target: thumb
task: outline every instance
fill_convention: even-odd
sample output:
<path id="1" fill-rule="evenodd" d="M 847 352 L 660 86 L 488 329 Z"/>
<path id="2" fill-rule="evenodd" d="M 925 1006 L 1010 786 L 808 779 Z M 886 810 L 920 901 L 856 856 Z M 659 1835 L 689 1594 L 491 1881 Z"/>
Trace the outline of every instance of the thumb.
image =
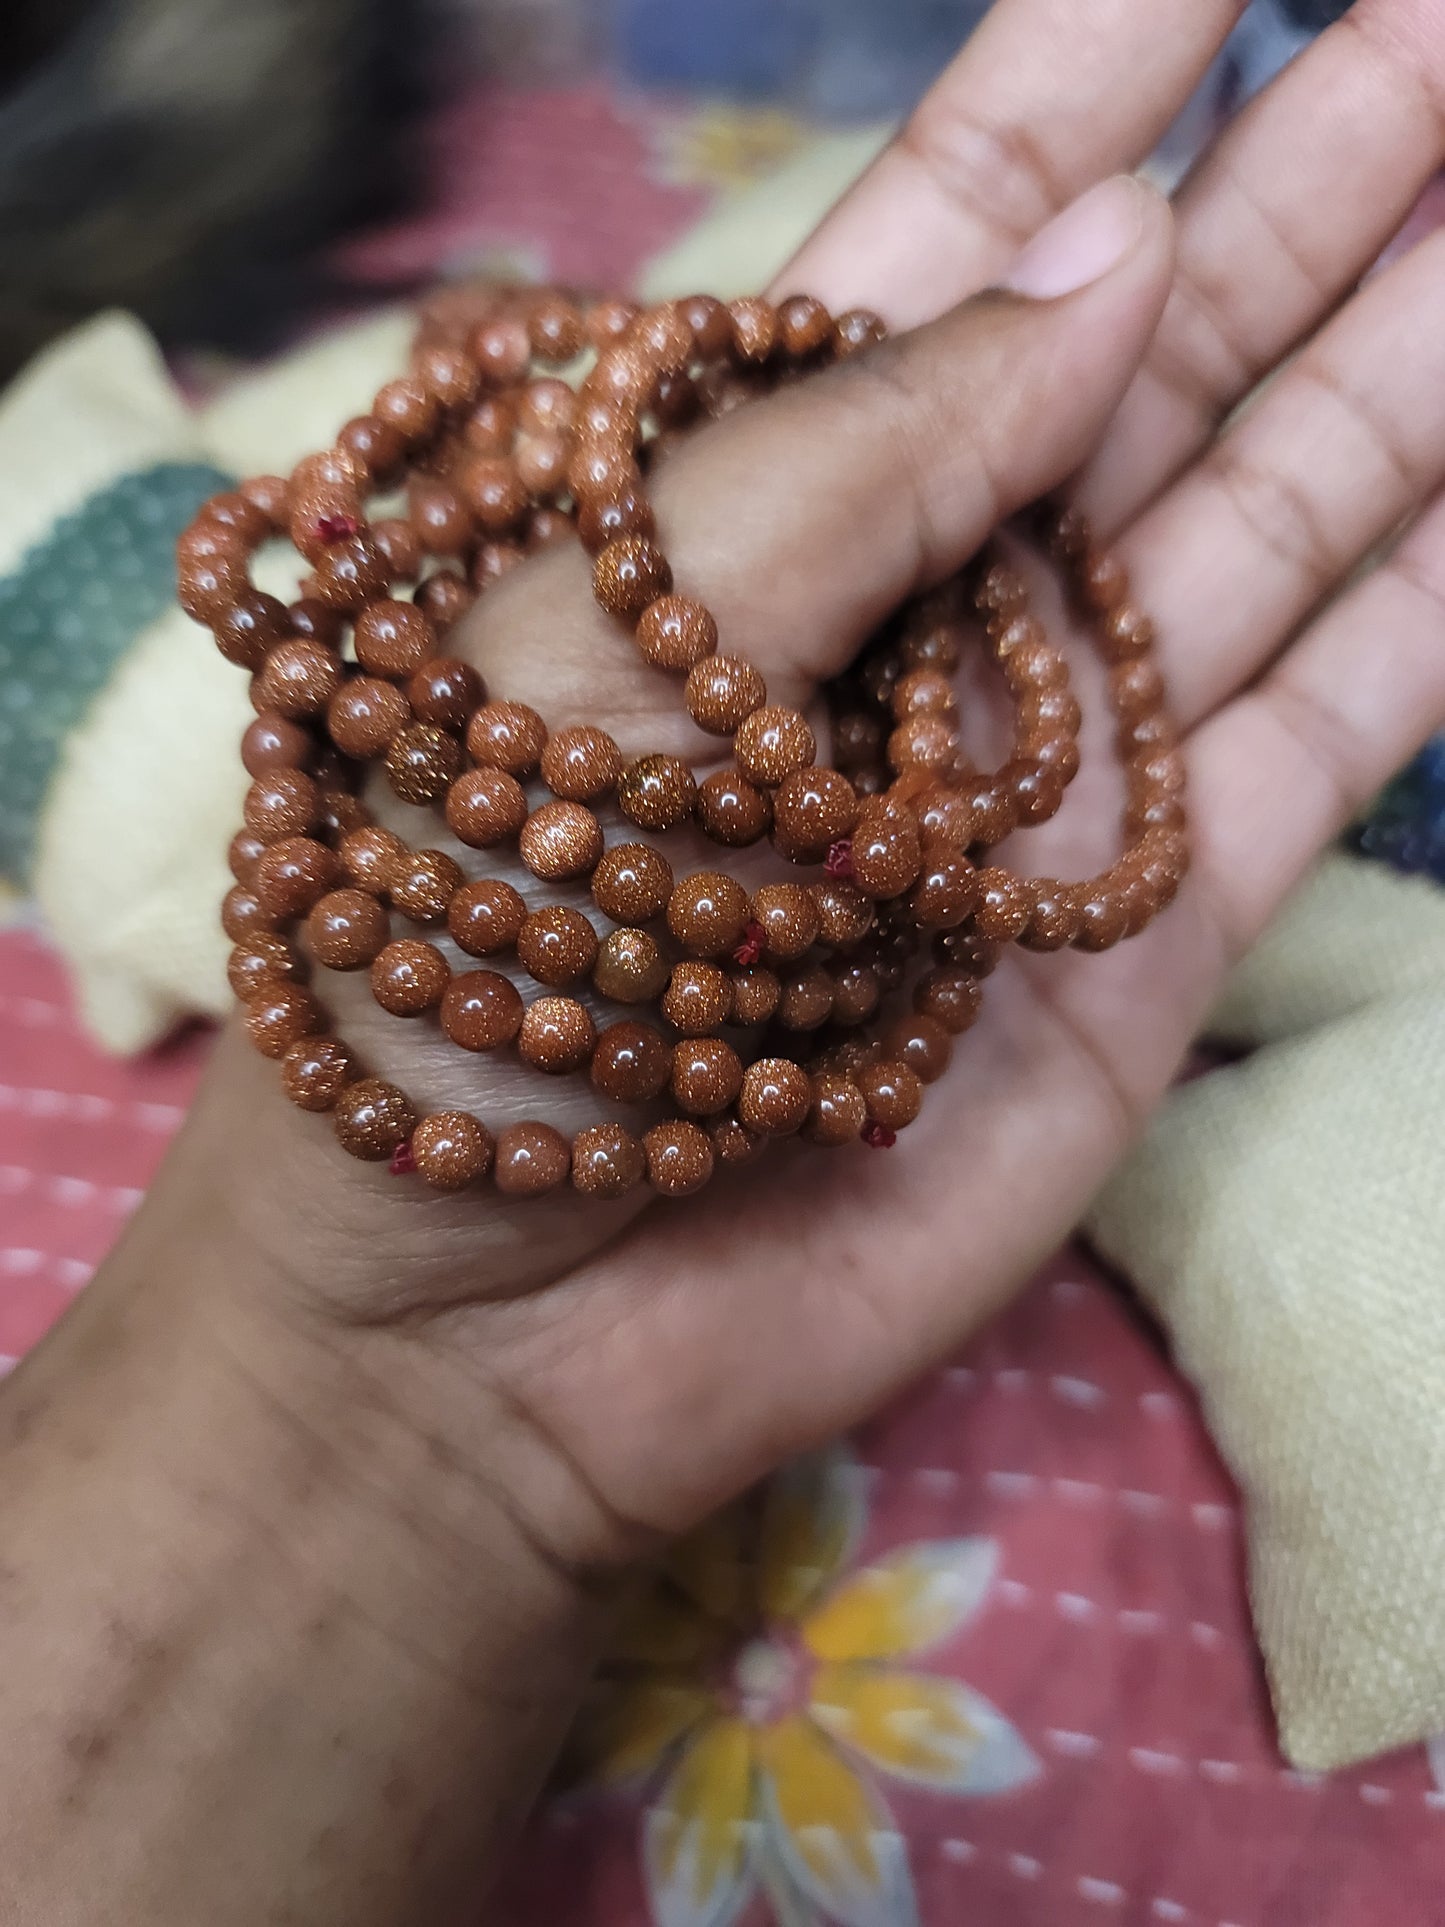
<path id="1" fill-rule="evenodd" d="M 1172 269 L 1172 221 L 1163 197 L 1131 176 L 1119 176 L 1091 189 L 1033 238 L 1000 283 L 923 328 L 868 348 L 822 373 L 735 411 L 681 442 L 657 468 L 653 491 L 659 534 L 680 592 L 704 602 L 718 621 L 721 651 L 744 654 L 764 672 L 774 700 L 802 700 L 817 679 L 841 669 L 871 629 L 905 596 L 951 575 L 1005 517 L 1062 482 L 1092 449 L 1120 400 L 1163 312 Z M 599 613 L 591 599 L 589 558 L 564 544 L 506 576 L 473 612 L 466 644 L 496 692 L 534 704 L 554 726 L 581 719 L 606 722 L 626 747 L 698 752 L 701 745 L 670 679 L 644 667 L 627 628 Z"/>

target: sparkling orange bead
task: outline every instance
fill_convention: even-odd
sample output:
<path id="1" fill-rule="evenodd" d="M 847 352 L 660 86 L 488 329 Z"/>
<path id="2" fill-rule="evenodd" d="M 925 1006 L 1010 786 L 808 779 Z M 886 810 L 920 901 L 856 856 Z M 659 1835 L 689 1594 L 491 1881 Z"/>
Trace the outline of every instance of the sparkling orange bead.
<path id="1" fill-rule="evenodd" d="M 396 1016 L 412 1017 L 437 1007 L 448 989 L 451 973 L 444 957 L 434 945 L 420 940 L 403 938 L 388 942 L 377 953 L 371 965 L 370 981 L 374 998 L 383 1009 Z"/>
<path id="2" fill-rule="evenodd" d="M 268 654 L 257 679 L 254 698 L 260 712 L 273 712 L 292 720 L 322 715 L 342 682 L 343 670 L 339 658 L 326 648 L 303 637 L 278 643 Z"/>
<path id="3" fill-rule="evenodd" d="M 866 1104 L 870 1120 L 890 1131 L 902 1129 L 917 1117 L 922 1103 L 922 1086 L 915 1072 L 894 1058 L 862 1066 L 856 1074 L 855 1080 Z"/>
<path id="4" fill-rule="evenodd" d="M 764 885 L 752 894 L 751 915 L 762 926 L 768 957 L 778 960 L 790 960 L 801 956 L 817 939 L 820 933 L 820 918 L 811 892 L 804 885 L 780 883 Z"/>
<path id="5" fill-rule="evenodd" d="M 1028 926 L 1033 907 L 1032 893 L 1021 880 L 998 868 L 991 866 L 978 872 L 975 881 L 978 894 L 974 921 L 980 934 L 990 941 L 1009 942 L 1016 940 Z"/>
<path id="6" fill-rule="evenodd" d="M 673 935 L 691 954 L 711 958 L 733 950 L 740 942 L 750 914 L 749 896 L 733 878 L 718 871 L 701 871 L 690 874 L 675 885 L 667 904 L 667 923 Z"/>
<path id="7" fill-rule="evenodd" d="M 977 978 L 958 968 L 941 967 L 926 974 L 915 987 L 913 997 L 915 1012 L 935 1018 L 951 1035 L 958 1035 L 969 1029 L 977 1017 L 981 1000 L 981 989 Z"/>
<path id="8" fill-rule="evenodd" d="M 808 768 L 787 776 L 774 794 L 775 841 L 780 851 L 794 861 L 819 861 L 836 841 L 849 835 L 857 818 L 859 802 L 852 784 L 840 773 L 826 768 Z"/>
<path id="9" fill-rule="evenodd" d="M 710 839 L 729 847 L 746 847 L 755 843 L 766 833 L 772 822 L 773 806 L 767 793 L 734 768 L 714 772 L 698 786 L 695 808 L 699 822 Z"/>
<path id="10" fill-rule="evenodd" d="M 747 1067 L 743 1077 L 738 1104 L 738 1116 L 746 1126 L 766 1136 L 784 1136 L 798 1132 L 807 1117 L 812 1104 L 812 1088 L 808 1074 L 789 1058 L 761 1058 Z"/>
<path id="11" fill-rule="evenodd" d="M 674 883 L 671 865 L 650 845 L 633 842 L 615 845 L 604 853 L 591 874 L 591 891 L 598 908 L 616 923 L 643 924 L 664 913 Z"/>
<path id="12" fill-rule="evenodd" d="M 708 1120 L 706 1127 L 714 1155 L 716 1165 L 726 1168 L 744 1165 L 753 1161 L 762 1150 L 766 1140 L 759 1134 L 750 1130 L 735 1116 L 730 1114 Z"/>
<path id="13" fill-rule="evenodd" d="M 295 768 L 274 768 L 264 771 L 252 781 L 244 802 L 243 818 L 247 828 L 266 845 L 287 837 L 304 835 L 316 826 L 320 811 L 319 791 L 309 776 Z"/>
<path id="14" fill-rule="evenodd" d="M 606 1026 L 598 1037 L 591 1058 L 591 1083 L 602 1095 L 614 1101 L 630 1103 L 646 1102 L 658 1096 L 667 1085 L 673 1062 L 672 1049 L 655 1028 L 635 1020 L 623 1019 Z"/>
<path id="15" fill-rule="evenodd" d="M 833 981 L 828 972 L 818 965 L 803 968 L 796 968 L 782 976 L 777 1021 L 787 1028 L 802 1031 L 816 1030 L 833 1015 L 834 1001 Z"/>
<path id="16" fill-rule="evenodd" d="M 897 896 L 915 881 L 922 865 L 916 820 L 881 801 L 868 801 L 862 806 L 851 839 L 852 881 L 866 894 L 877 899 Z"/>
<path id="17" fill-rule="evenodd" d="M 407 1097 L 398 1087 L 383 1080 L 367 1078 L 346 1086 L 334 1101 L 333 1118 L 337 1139 L 346 1151 L 359 1159 L 376 1162 L 388 1160 L 415 1128 L 416 1115 Z"/>
<path id="18" fill-rule="evenodd" d="M 600 994 L 614 1001 L 628 1004 L 653 1002 L 659 997 L 669 978 L 669 965 L 655 939 L 644 930 L 621 928 L 611 932 L 601 943 L 593 975 L 594 985 Z"/>
<path id="19" fill-rule="evenodd" d="M 778 1010 L 781 996 L 781 983 L 777 975 L 765 966 L 756 965 L 735 970 L 730 976 L 732 1003 L 732 1022 L 750 1027 L 770 1022 Z"/>
<path id="20" fill-rule="evenodd" d="M 338 847 L 340 866 L 351 883 L 374 894 L 383 894 L 387 888 L 393 867 L 405 854 L 405 846 L 396 834 L 376 826 L 365 826 L 345 834 Z"/>
<path id="21" fill-rule="evenodd" d="M 859 942 L 872 926 L 875 912 L 872 900 L 848 881 L 830 881 L 809 886 L 819 918 L 820 935 L 823 941 L 835 947 L 843 947 Z"/>
<path id="22" fill-rule="evenodd" d="M 482 878 L 465 884 L 456 892 L 447 908 L 448 931 L 458 946 L 473 956 L 486 956 L 505 951 L 516 943 L 527 916 L 525 901 L 513 886 L 500 879 Z"/>
<path id="23" fill-rule="evenodd" d="M 700 1127 L 685 1120 L 673 1120 L 653 1126 L 645 1135 L 643 1141 L 649 1180 L 655 1190 L 663 1197 L 684 1197 L 700 1189 L 712 1175 L 714 1161 L 711 1140 Z"/>
<path id="24" fill-rule="evenodd" d="M 481 678 L 469 664 L 453 657 L 436 657 L 417 670 L 406 685 L 406 699 L 417 719 L 454 732 L 464 730 L 473 712 L 484 700 L 484 690 Z"/>
<path id="25" fill-rule="evenodd" d="M 865 1099 L 852 1078 L 840 1072 L 829 1071 L 815 1074 L 811 1081 L 811 1105 L 802 1133 L 816 1144 L 839 1146 L 857 1140 L 867 1121 L 868 1115 Z"/>
<path id="26" fill-rule="evenodd" d="M 413 1131 L 409 1141 L 413 1159 L 422 1178 L 434 1188 L 447 1192 L 459 1190 L 485 1175 L 492 1163 L 494 1145 L 490 1132 L 470 1113 L 452 1110 L 430 1114 L 422 1118 Z"/>
<path id="27" fill-rule="evenodd" d="M 365 760 L 379 756 L 411 718 L 409 703 L 393 683 L 374 677 L 358 675 L 342 686 L 331 699 L 326 712 L 328 732 L 337 749 L 348 756 Z"/>
<path id="28" fill-rule="evenodd" d="M 433 802 L 444 795 L 460 767 L 461 755 L 457 740 L 448 733 L 429 724 L 411 723 L 396 734 L 387 750 L 384 766 L 388 782 L 400 800 L 414 804 Z"/>
<path id="29" fill-rule="evenodd" d="M 599 946 L 597 935 L 587 917 L 569 906 L 550 905 L 528 916 L 515 936 L 518 959 L 536 980 L 553 988 L 562 986 L 589 975 L 596 964 Z"/>
<path id="30" fill-rule="evenodd" d="M 654 831 L 664 831 L 675 827 L 691 816 L 696 796 L 696 785 L 690 767 L 679 758 L 660 754 L 637 758 L 624 768 L 618 787 L 618 803 L 624 814 L 639 827 Z"/>
<path id="31" fill-rule="evenodd" d="M 700 660 L 689 672 L 684 693 L 685 704 L 694 722 L 708 734 L 732 736 L 750 715 L 766 702 L 766 686 L 760 673 L 742 658 L 713 655 Z"/>
<path id="32" fill-rule="evenodd" d="M 783 705 L 765 705 L 750 712 L 738 726 L 734 739 L 734 753 L 739 766 L 753 781 L 772 787 L 782 784 L 786 778 L 812 764 L 816 753 L 815 735 L 801 712 Z"/>
<path id="33" fill-rule="evenodd" d="M 497 768 L 519 779 L 536 772 L 547 738 L 546 726 L 539 714 L 528 705 L 511 701 L 493 700 L 475 711 L 468 726 L 466 740 L 468 752 L 478 765 Z"/>
<path id="34" fill-rule="evenodd" d="M 576 1071 L 588 1062 L 597 1039 L 596 1028 L 586 1008 L 574 999 L 557 996 L 537 998 L 526 1007 L 517 1039 L 519 1052 L 525 1062 L 534 1068 L 549 1074 L 560 1075 Z"/>
<path id="35" fill-rule="evenodd" d="M 559 881 L 590 874 L 603 852 L 603 834 L 595 814 L 583 804 L 567 801 L 545 803 L 532 813 L 519 834 L 519 850 L 523 861 L 533 873 L 547 881 Z"/>
<path id="36" fill-rule="evenodd" d="M 523 1001 L 511 980 L 491 970 L 478 970 L 458 974 L 447 987 L 441 1006 L 441 1025 L 449 1039 L 468 1051 L 481 1052 L 498 1049 L 516 1038 L 523 1019 Z"/>
<path id="37" fill-rule="evenodd" d="M 451 901 L 465 881 L 463 872 L 451 857 L 436 849 L 423 849 L 404 856 L 393 865 L 389 885 L 390 900 L 397 910 L 414 922 L 437 923 L 445 918 Z"/>
<path id="38" fill-rule="evenodd" d="M 946 1027 L 935 1018 L 919 1013 L 897 1019 L 882 1039 L 888 1057 L 906 1066 L 924 1084 L 935 1083 L 948 1067 L 952 1053 L 951 1037 Z"/>
<path id="39" fill-rule="evenodd" d="M 324 967 L 345 972 L 369 965 L 387 940 L 387 918 L 373 894 L 349 887 L 332 891 L 323 896 L 310 912 L 306 924 L 307 938 L 313 955 Z"/>
<path id="40" fill-rule="evenodd" d="M 576 802 L 592 802 L 608 796 L 616 786 L 623 768 L 622 754 L 613 738 L 601 729 L 578 724 L 553 734 L 542 751 L 540 761 L 542 778 L 559 798 Z"/>
<path id="41" fill-rule="evenodd" d="M 365 672 L 384 679 L 410 678 L 436 651 L 436 634 L 422 610 L 414 604 L 384 598 L 367 606 L 357 616 L 353 636 L 357 660 Z"/>
<path id="42" fill-rule="evenodd" d="M 463 772 L 451 784 L 446 793 L 445 814 L 447 825 L 460 842 L 474 848 L 489 848 L 520 834 L 528 818 L 527 796 L 515 778 L 500 769 L 480 768 Z"/>
<path id="43" fill-rule="evenodd" d="M 295 983 L 278 982 L 248 1002 L 245 1013 L 245 1024 L 250 1040 L 261 1055 L 280 1060 L 295 1042 L 321 1027 L 321 1013 L 319 1007 L 307 991 Z"/>
<path id="44" fill-rule="evenodd" d="M 634 1189 L 646 1175 L 646 1154 L 640 1141 L 621 1125 L 605 1123 L 584 1128 L 573 1140 L 571 1165 L 573 1186 L 585 1197 L 614 1201 Z"/>
<path id="45" fill-rule="evenodd" d="M 655 667 L 677 673 L 686 673 L 716 650 L 718 639 L 717 623 L 703 605 L 687 597 L 669 594 L 655 598 L 642 612 L 636 628 L 637 645 L 645 660 Z"/>
<path id="46" fill-rule="evenodd" d="M 743 1069 L 736 1052 L 724 1040 L 708 1037 L 687 1038 L 674 1048 L 671 1075 L 671 1088 L 679 1109 L 692 1116 L 709 1116 L 725 1108 L 737 1097 L 742 1083 Z"/>
<path id="47" fill-rule="evenodd" d="M 340 864 L 329 847 L 309 837 L 289 837 L 268 846 L 257 862 L 252 883 L 255 898 L 264 915 L 282 920 L 305 915 L 335 882 Z"/>
<path id="48" fill-rule="evenodd" d="M 674 966 L 661 1003 L 662 1016 L 677 1030 L 688 1036 L 704 1036 L 716 1030 L 728 1021 L 732 1013 L 732 988 L 727 974 L 715 965 L 696 961 L 684 961 Z"/>
<path id="49" fill-rule="evenodd" d="M 348 1047 L 333 1037 L 307 1036 L 290 1046 L 281 1062 L 282 1085 L 287 1097 L 300 1108 L 318 1113 L 330 1110 L 343 1089 L 354 1074 L 354 1059 Z"/>
<path id="50" fill-rule="evenodd" d="M 596 558 L 593 575 L 593 593 L 600 606 L 609 613 L 628 619 L 636 619 L 653 600 L 668 593 L 672 586 L 672 571 L 664 555 L 648 538 L 638 535 L 626 535 L 609 542 Z"/>
<path id="51" fill-rule="evenodd" d="M 259 931 L 234 946 L 228 960 L 227 971 L 228 981 L 234 995 L 243 1002 L 249 1001 L 285 982 L 303 982 L 308 974 L 304 959 L 281 937 Z"/>

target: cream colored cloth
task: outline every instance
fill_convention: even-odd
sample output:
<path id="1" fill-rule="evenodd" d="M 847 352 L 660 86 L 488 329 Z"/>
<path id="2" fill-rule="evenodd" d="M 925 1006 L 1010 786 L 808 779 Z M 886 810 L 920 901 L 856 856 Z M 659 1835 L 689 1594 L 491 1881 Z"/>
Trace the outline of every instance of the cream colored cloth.
<path id="1" fill-rule="evenodd" d="M 1157 1308 L 1246 1495 L 1254 1605 L 1287 1752 L 1301 1766 L 1340 1764 L 1445 1726 L 1445 1517 L 1445 1290 L 1445 1148 L 1436 1124 L 1445 1054 L 1445 895 L 1342 858 L 1326 863 L 1231 985 L 1219 1022 L 1232 1036 L 1265 1044 L 1249 1062 L 1181 1090 L 1092 1215 L 1093 1234 Z M 115 1050 L 139 1049 L 184 1012 L 223 1009 L 225 943 L 215 919 L 244 782 L 234 746 L 249 713 L 244 678 L 218 658 L 201 630 L 174 611 L 143 635 L 68 746 L 42 818 L 37 888 L 95 1034 Z M 239 385 L 199 415 L 184 410 L 144 332 L 124 316 L 103 317 L 42 358 L 0 404 L 0 569 L 59 514 L 121 473 L 163 459 L 205 459 L 235 473 L 286 468 L 359 408 L 402 359 L 408 321 L 391 314 L 320 342 Z M 736 193 L 646 277 L 654 295 L 708 285 L 726 291 L 763 284 L 878 144 L 877 134 L 819 144 L 763 188 Z M 285 561 L 265 584 L 284 592 L 297 577 Z"/>
<path id="2" fill-rule="evenodd" d="M 1219 1014 L 1219 1031 L 1261 1045 L 1247 1060 L 1179 1088 L 1095 1207 L 1089 1227 L 1101 1251 L 1130 1276 L 1166 1326 L 1179 1364 L 1200 1389 L 1210 1426 L 1246 1497 L 1252 1604 L 1286 1755 L 1305 1769 L 1338 1766 L 1445 1728 L 1445 1157 L 1445 892 L 1345 856 L 1325 862 L 1237 975 Z"/>
<path id="3" fill-rule="evenodd" d="M 66 745 L 39 824 L 33 887 L 50 928 L 70 962 L 82 1015 L 100 1042 L 121 1053 L 142 1049 L 188 1013 L 220 1014 L 228 1006 L 225 939 L 215 909 L 230 882 L 225 856 L 247 783 L 235 747 L 250 715 L 245 679 L 219 657 L 204 631 L 173 607 L 143 631 Z M 206 461 L 234 474 L 289 468 L 304 452 L 324 444 L 404 359 L 410 318 L 396 310 L 324 339 L 233 389 L 207 411 L 187 408 L 144 327 L 116 312 L 95 318 L 36 359 L 0 400 L 0 576 L 61 518 L 118 478 L 165 461 Z M 301 568 L 278 548 L 257 562 L 259 586 L 293 598 Z"/>

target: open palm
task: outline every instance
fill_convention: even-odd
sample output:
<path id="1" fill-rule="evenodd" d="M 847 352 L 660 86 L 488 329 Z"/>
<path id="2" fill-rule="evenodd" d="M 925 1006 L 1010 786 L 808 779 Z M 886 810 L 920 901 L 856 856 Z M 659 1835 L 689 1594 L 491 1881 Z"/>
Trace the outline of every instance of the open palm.
<path id="1" fill-rule="evenodd" d="M 1179 899 L 1143 937 L 1104 957 L 1008 955 L 985 988 L 983 1015 L 897 1152 L 826 1155 L 792 1144 L 684 1204 L 647 1208 L 416 1198 L 341 1163 L 314 1120 L 287 1119 L 242 1171 L 282 1217 L 305 1218 L 330 1290 L 377 1317 L 420 1310 L 587 1494 L 596 1545 L 626 1551 L 634 1528 L 679 1530 L 791 1452 L 849 1424 L 957 1343 L 1069 1229 L 1165 1090 L 1228 971 L 1323 846 L 1445 714 L 1445 236 L 1432 238 L 1351 293 L 1445 157 L 1445 42 L 1438 0 L 1364 0 L 1228 128 L 1175 197 L 1174 221 L 1140 188 L 1136 242 L 1116 270 L 1065 300 L 976 299 L 1058 207 L 1148 152 L 1237 17 L 1233 0 L 1003 0 L 906 129 L 776 283 L 879 308 L 902 335 L 882 351 L 732 415 L 670 455 L 658 480 L 658 516 L 681 588 L 702 597 L 783 699 L 806 697 L 898 599 L 959 566 L 1001 517 L 1064 479 L 1128 564 L 1137 598 L 1154 616 L 1189 769 L 1195 867 Z M 465 642 L 495 693 L 533 701 L 554 726 L 583 717 L 606 724 L 627 748 L 701 748 L 671 686 L 591 606 L 580 555 L 546 552 L 488 594 Z M 464 1062 L 327 980 L 341 1030 L 431 1104 L 465 1099 L 492 1120 L 534 1108 L 536 1083 Z M 1112 856 L 1119 801 L 1106 769 L 1085 768 L 1056 821 L 1021 842 L 1016 860 L 1037 874 L 1085 875 Z M 228 1050 L 218 1074 L 231 1105 L 265 1074 Z M 588 1096 L 562 1092 L 548 1115 L 584 1122 Z M 313 1199 L 339 1186 L 345 1202 L 319 1222 Z"/>

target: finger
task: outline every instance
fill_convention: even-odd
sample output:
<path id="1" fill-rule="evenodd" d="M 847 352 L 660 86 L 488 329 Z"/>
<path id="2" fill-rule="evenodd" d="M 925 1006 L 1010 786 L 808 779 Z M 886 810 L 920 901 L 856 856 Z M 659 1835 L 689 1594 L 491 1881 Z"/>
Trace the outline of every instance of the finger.
<path id="1" fill-rule="evenodd" d="M 1195 721 L 1257 673 L 1324 597 L 1333 592 L 1356 564 L 1445 481 L 1445 340 L 1437 322 L 1445 292 L 1445 236 L 1442 232 L 1370 282 L 1189 473 L 1132 527 L 1120 545 L 1143 600 L 1153 611 L 1165 644 L 1175 711 L 1186 724 Z"/>
<path id="2" fill-rule="evenodd" d="M 773 700 L 799 700 L 818 677 L 843 667 L 866 634 L 909 593 L 956 570 L 1001 518 L 1071 473 L 1115 407 L 1164 304 L 1170 257 L 1168 207 L 1151 189 L 1122 176 L 1094 190 L 1033 243 L 1010 277 L 1015 293 L 994 291 L 922 329 L 740 410 L 682 444 L 661 468 L 655 492 L 659 529 L 679 591 L 701 599 L 718 619 L 722 648 L 744 654 L 765 673 Z M 530 702 L 556 721 L 603 718 L 627 744 L 690 752 L 702 743 L 684 713 L 675 681 L 642 666 L 629 631 L 595 611 L 587 558 L 568 544 L 506 577 L 479 605 L 470 637 L 476 660 L 498 692 Z"/>
<path id="3" fill-rule="evenodd" d="M 1262 684 L 1211 720 L 1190 743 L 1196 862 L 1187 890 L 1142 943 L 1058 977 L 1059 990 L 1044 996 L 1045 972 L 1002 968 L 990 982 L 984 1022 L 969 1036 L 898 1159 L 840 1152 L 836 1164 L 794 1164 L 788 1146 L 744 1173 L 746 1209 L 721 1181 L 686 1214 L 657 1214 L 634 1235 L 620 1263 L 604 1254 L 553 1292 L 511 1308 L 515 1361 L 547 1402 L 556 1436 L 586 1441 L 595 1476 L 617 1506 L 664 1526 L 687 1519 L 785 1456 L 855 1423 L 972 1333 L 1072 1224 L 1158 1094 L 1205 1014 L 1228 960 L 1251 943 L 1331 837 L 1445 718 L 1445 496 L 1439 498 L 1388 562 L 1322 617 Z M 658 1466 L 654 1441 L 685 1426 L 691 1444 L 684 1464 Z"/>
<path id="4" fill-rule="evenodd" d="M 1197 868 L 1205 875 L 1227 952 L 1236 958 L 1252 943 L 1318 854 L 1433 733 L 1445 725 L 1445 499 L 1436 498 L 1385 563 L 1328 608 L 1257 685 L 1224 708 L 1197 733 L 1189 751 Z"/>
<path id="5" fill-rule="evenodd" d="M 896 327 L 914 326 L 943 312 L 989 281 L 1035 230 L 1094 181 L 1140 162 L 1179 112 L 1243 9 L 1235 0 L 1062 0 L 1007 0 L 988 15 L 894 140 L 841 200 L 774 282 L 778 294 L 807 290 L 838 311 L 860 304 L 876 308 Z"/>
<path id="6" fill-rule="evenodd" d="M 1116 529 L 1207 443 L 1228 411 L 1335 306 L 1396 232 L 1445 156 L 1445 43 L 1438 0 L 1361 0 L 1223 131 L 1175 197 L 1179 249 L 1175 281 L 1163 320 L 1142 369 L 1080 484 L 1079 498 L 1102 531 Z"/>

